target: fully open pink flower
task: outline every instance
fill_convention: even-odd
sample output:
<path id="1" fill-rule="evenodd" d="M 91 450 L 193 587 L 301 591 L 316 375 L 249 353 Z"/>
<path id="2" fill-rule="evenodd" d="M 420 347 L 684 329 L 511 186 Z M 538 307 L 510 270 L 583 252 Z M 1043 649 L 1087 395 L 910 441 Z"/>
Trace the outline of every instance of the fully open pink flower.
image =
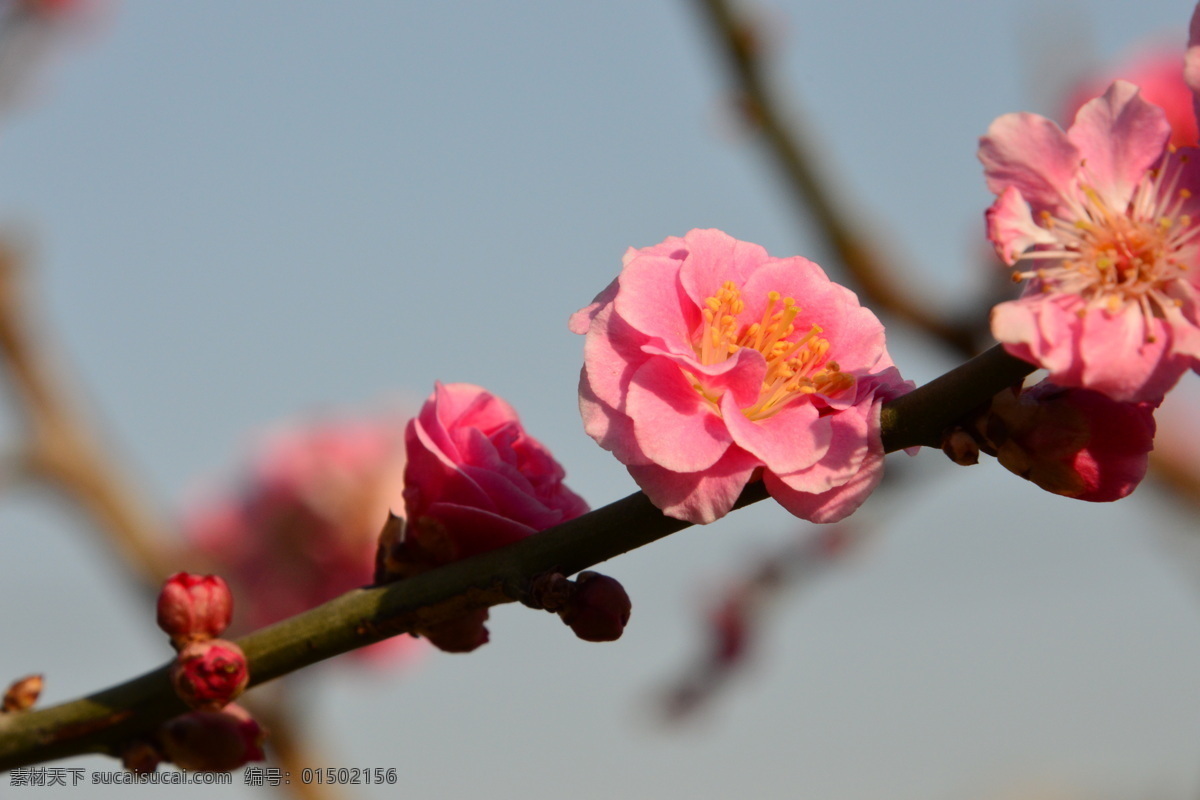
<path id="1" fill-rule="evenodd" d="M 409 422 L 406 432 L 405 500 L 408 524 L 405 542 L 422 550 L 421 557 L 433 566 L 478 554 L 512 543 L 587 512 L 588 504 L 563 484 L 564 470 L 542 444 L 526 433 L 513 409 L 505 401 L 472 384 L 438 384 L 416 418 Z"/>
<path id="2" fill-rule="evenodd" d="M 693 230 L 682 238 L 670 238 L 653 247 L 627 251 L 621 276 L 570 321 L 572 330 L 587 335 L 579 399 L 586 432 L 621 461 L 653 503 L 670 516 L 703 524 L 727 514 L 745 485 L 761 473 L 769 492 L 793 514 L 819 523 L 838 520 L 856 509 L 881 479 L 883 455 L 878 421 L 882 402 L 911 388 L 899 375 L 885 349 L 883 325 L 848 290 L 831 282 L 818 265 L 801 257 L 774 259 L 759 245 L 739 241 L 718 230 Z"/>
<path id="3" fill-rule="evenodd" d="M 1049 370 L 1051 380 L 1060 385 L 1095 389 L 1119 401 L 1156 403 L 1187 369 L 1200 366 L 1200 311 L 1197 306 L 1200 200 L 1200 153 L 1192 147 L 1174 152 L 1167 144 L 1171 131 L 1163 110 L 1142 100 L 1133 84 L 1118 81 L 1101 97 L 1084 104 L 1067 133 L 1042 116 L 1024 113 L 1001 116 L 980 141 L 979 156 L 984 165 L 988 186 L 998 197 L 987 213 L 988 234 L 1004 261 L 1020 268 L 1013 278 L 1027 283 L 1020 299 L 999 304 L 992 312 L 992 332 L 1009 353 Z"/>

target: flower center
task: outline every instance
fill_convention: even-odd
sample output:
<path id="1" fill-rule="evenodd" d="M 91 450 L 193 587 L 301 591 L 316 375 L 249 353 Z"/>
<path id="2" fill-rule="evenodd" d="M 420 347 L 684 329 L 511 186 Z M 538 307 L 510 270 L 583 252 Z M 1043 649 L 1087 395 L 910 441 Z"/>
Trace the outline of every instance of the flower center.
<path id="1" fill-rule="evenodd" d="M 1020 263 L 1043 261 L 1040 266 L 1012 275 L 1015 282 L 1033 278 L 1040 280 L 1042 291 L 1079 294 L 1087 305 L 1079 313 L 1082 317 L 1090 307 L 1101 307 L 1114 314 L 1134 303 L 1146 318 L 1165 316 L 1167 309 L 1181 304 L 1172 291 L 1196 253 L 1195 239 L 1200 229 L 1181 207 L 1191 195 L 1189 189 L 1177 187 L 1181 171 L 1175 168 L 1169 181 L 1164 177 L 1172 163 L 1169 154 L 1162 168 L 1150 170 L 1137 186 L 1126 209 L 1112 208 L 1092 186 L 1083 183 L 1078 196 L 1070 199 L 1061 217 L 1043 210 L 1040 223 L 1055 236 L 1059 244 L 1026 253 Z"/>
<path id="2" fill-rule="evenodd" d="M 757 404 L 741 410 L 747 418 L 757 421 L 772 416 L 793 400 L 814 393 L 834 395 L 854 386 L 854 377 L 841 372 L 838 363 L 827 359 L 830 343 L 819 335 L 823 330 L 815 324 L 798 336 L 793 322 L 801 310 L 792 297 L 782 297 L 777 291 L 769 291 L 761 320 L 739 325 L 739 317 L 745 306 L 736 283 L 727 280 L 715 295 L 706 299 L 702 325 L 694 349 L 702 365 L 714 364 L 725 360 L 742 348 L 757 350 L 765 357 L 767 365 Z M 720 394 L 712 392 L 693 377 L 693 387 L 719 411 Z"/>

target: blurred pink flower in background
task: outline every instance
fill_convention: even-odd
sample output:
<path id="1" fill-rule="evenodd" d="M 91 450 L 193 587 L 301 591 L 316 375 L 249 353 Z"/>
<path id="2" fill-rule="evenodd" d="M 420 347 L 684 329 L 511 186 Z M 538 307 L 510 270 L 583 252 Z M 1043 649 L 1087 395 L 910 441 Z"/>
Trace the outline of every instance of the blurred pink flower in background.
<path id="1" fill-rule="evenodd" d="M 234 629 L 239 632 L 253 630 L 317 606 L 345 592 L 371 583 L 378 538 L 390 511 L 401 512 L 404 462 L 401 417 L 333 420 L 280 428 L 264 438 L 255 449 L 238 482 L 226 492 L 195 505 L 182 521 L 186 537 L 207 562 L 229 581 L 235 597 Z M 396 637 L 388 642 L 411 644 L 411 637 Z M 379 644 L 367 651 L 381 652 Z"/>
<path id="2" fill-rule="evenodd" d="M 1170 128 L 1163 110 L 1142 100 L 1133 84 L 1117 81 L 1104 95 L 1084 104 L 1068 132 L 1039 115 L 1020 113 L 999 117 L 980 141 L 979 157 L 984 166 L 988 186 L 998 197 L 987 213 L 987 233 L 1005 263 L 1023 268 L 1014 278 L 1027 284 L 1019 300 L 999 304 L 992 312 L 992 332 L 1009 353 L 1044 368 L 1058 385 L 1095 389 L 1121 401 L 1157 403 L 1186 370 L 1200 366 L 1200 309 L 1197 305 L 1198 260 L 1197 225 L 1200 221 L 1200 159 L 1188 157 L 1197 151 L 1168 152 Z"/>
<path id="3" fill-rule="evenodd" d="M 110 0 L 0 0 L 0 117 L 5 116 L 25 103 L 42 89 L 49 62 L 59 55 L 66 46 L 76 44 L 85 36 L 97 31 L 111 12 L 113 4 Z"/>
<path id="4" fill-rule="evenodd" d="M 909 390 L 886 352 L 883 325 L 849 290 L 830 281 L 818 265 L 801 257 L 774 259 L 759 245 L 739 241 L 718 230 L 696 230 L 648 248 L 627 251 L 620 277 L 570 320 L 571 330 L 587 336 L 579 399 L 586 432 L 621 461 L 644 492 L 667 515 L 697 523 L 707 523 L 727 514 L 746 484 L 761 475 L 771 495 L 794 515 L 817 522 L 835 521 L 854 511 L 881 480 L 883 456 L 878 417 L 883 402 Z"/>

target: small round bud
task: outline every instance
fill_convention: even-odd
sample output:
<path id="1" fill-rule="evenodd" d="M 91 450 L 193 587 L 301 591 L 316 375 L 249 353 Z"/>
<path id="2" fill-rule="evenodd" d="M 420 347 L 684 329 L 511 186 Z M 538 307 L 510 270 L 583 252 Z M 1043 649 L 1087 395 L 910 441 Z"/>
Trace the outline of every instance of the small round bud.
<path id="1" fill-rule="evenodd" d="M 122 748 L 120 753 L 123 766 L 128 770 L 135 773 L 148 774 L 155 772 L 159 764 L 163 759 L 162 754 L 156 746 L 150 742 L 143 739 L 136 739 L 128 743 Z"/>
<path id="2" fill-rule="evenodd" d="M 36 674 L 25 677 L 13 682 L 7 690 L 0 705 L 0 712 L 16 712 L 25 711 L 33 707 L 37 700 L 43 687 L 43 675 Z"/>
<path id="3" fill-rule="evenodd" d="M 955 463 L 962 466 L 970 466 L 978 464 L 979 460 L 980 448 L 979 444 L 969 432 L 960 427 L 956 427 L 946 432 L 942 440 L 942 451 Z"/>
<path id="4" fill-rule="evenodd" d="M 252 761 L 261 761 L 265 758 L 262 748 L 266 733 L 244 708 L 233 703 L 220 711 L 194 711 L 169 720 L 161 727 L 159 737 L 163 752 L 170 761 L 185 770 L 224 772 L 234 770 Z"/>
<path id="5" fill-rule="evenodd" d="M 202 642 L 193 642 L 180 651 L 170 672 L 171 681 L 178 696 L 192 708 L 203 710 L 218 710 L 241 695 L 249 682 L 249 674 L 244 652 L 235 644 L 225 640 L 216 639 Z"/>
<path id="6" fill-rule="evenodd" d="M 583 640 L 595 642 L 613 641 L 620 638 L 631 614 L 631 602 L 627 593 L 617 580 L 594 572 L 586 571 L 579 574 L 576 580 L 576 590 L 564 608 L 558 612 L 564 622 Z"/>
<path id="7" fill-rule="evenodd" d="M 157 605 L 157 620 L 159 627 L 169 634 L 176 649 L 181 649 L 189 642 L 216 638 L 223 633 L 231 622 L 233 602 L 229 587 L 223 579 L 214 575 L 203 576 L 180 572 L 167 579 L 159 595 Z"/>
<path id="8" fill-rule="evenodd" d="M 484 624 L 489 616 L 488 609 L 478 609 L 443 623 L 420 630 L 419 633 L 437 648 L 446 652 L 457 653 L 471 652 L 489 641 L 489 633 Z"/>

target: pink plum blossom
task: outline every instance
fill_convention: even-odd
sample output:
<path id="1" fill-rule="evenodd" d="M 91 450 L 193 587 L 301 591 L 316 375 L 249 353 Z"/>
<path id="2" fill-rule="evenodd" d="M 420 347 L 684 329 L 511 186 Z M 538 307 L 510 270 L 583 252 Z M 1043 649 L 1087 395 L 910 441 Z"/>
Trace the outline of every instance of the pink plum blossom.
<path id="1" fill-rule="evenodd" d="M 587 503 L 563 484 L 565 471 L 542 444 L 525 432 L 514 409 L 501 399 L 472 384 L 438 384 L 416 418 L 409 421 L 405 435 L 407 459 L 404 494 L 408 523 L 405 544 L 422 551 L 420 558 L 434 566 L 479 554 L 514 542 L 587 512 Z"/>
<path id="2" fill-rule="evenodd" d="M 515 411 L 503 400 L 472 384 L 436 384 L 433 394 L 406 428 L 405 502 L 408 520 L 389 525 L 380 541 L 378 580 L 384 581 L 409 577 L 451 562 L 502 547 L 588 512 L 588 504 L 563 484 L 565 471 L 542 444 L 526 433 Z M 420 631 L 434 646 L 448 652 L 468 652 L 488 642 L 487 608 L 472 611 Z"/>
<path id="3" fill-rule="evenodd" d="M 992 332 L 1009 353 L 1046 369 L 1057 385 L 1095 389 L 1118 401 L 1157 403 L 1185 371 L 1200 366 L 1200 311 L 1197 306 L 1197 225 L 1200 221 L 1200 162 L 1194 147 L 1176 151 L 1167 144 L 1172 130 L 1162 109 L 1143 101 L 1134 85 L 1117 80 L 1103 96 L 1084 104 L 1067 132 L 1046 118 L 1024 112 L 998 118 L 980 142 L 979 152 L 989 187 L 998 197 L 987 213 L 987 233 L 1005 263 L 1019 267 L 1013 279 L 1026 285 L 1020 299 L 999 304 L 992 312 Z"/>
<path id="4" fill-rule="evenodd" d="M 645 249 L 626 251 L 622 274 L 589 305 L 571 318 L 571 330 L 586 335 L 584 367 L 580 384 L 580 405 L 586 432 L 621 461 L 650 500 L 668 516 L 703 524 L 727 514 L 747 483 L 761 476 L 769 493 L 795 515 L 817 522 L 833 522 L 854 511 L 881 480 L 883 460 L 879 416 L 883 402 L 909 390 L 886 351 L 883 325 L 851 292 L 829 280 L 818 265 L 802 257 L 774 259 L 759 245 L 739 241 L 718 230 L 696 230 Z"/>
<path id="5" fill-rule="evenodd" d="M 979 423 L 978 432 L 985 447 L 1006 469 L 1053 493 L 1090 502 L 1114 501 L 1130 494 L 1145 476 L 1156 430 L 1153 404 L 1117 402 L 1098 392 L 1076 388 L 1063 388 L 1045 380 L 1030 389 L 1001 391 Z"/>
<path id="6" fill-rule="evenodd" d="M 343 593 L 371 583 L 378 537 L 391 510 L 403 511 L 403 419 L 384 416 L 379 418 L 351 417 L 285 425 L 266 435 L 255 447 L 249 463 L 231 490 L 212 492 L 184 516 L 184 534 L 202 558 L 228 580 L 237 599 L 234 632 L 253 630 L 315 607 Z M 362 651 L 374 654 L 412 652 L 413 639 L 398 637 Z"/>

